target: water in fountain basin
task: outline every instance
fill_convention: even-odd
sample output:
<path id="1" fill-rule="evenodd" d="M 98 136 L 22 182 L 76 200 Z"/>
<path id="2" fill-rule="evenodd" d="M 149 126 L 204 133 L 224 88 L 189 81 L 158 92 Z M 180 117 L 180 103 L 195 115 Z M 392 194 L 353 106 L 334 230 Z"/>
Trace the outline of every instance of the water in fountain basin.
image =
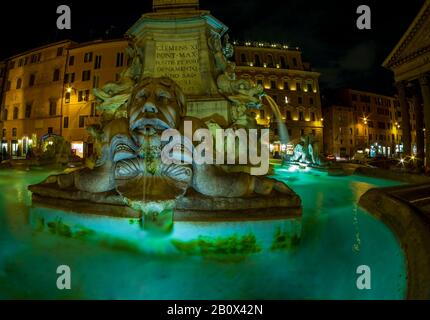
<path id="1" fill-rule="evenodd" d="M 353 176 L 345 177 L 332 177 L 318 171 L 293 172 L 277 167 L 274 177 L 287 183 L 301 196 L 303 203 L 303 217 L 300 228 L 292 221 L 248 221 L 217 223 L 174 222 L 172 234 L 156 234 L 149 232 L 135 220 L 81 215 L 40 208 L 31 208 L 31 194 L 26 189 L 28 185 L 41 181 L 52 172 L 34 170 L 27 172 L 0 170 L 0 298 L 14 298 L 63 299 L 67 298 L 98 299 L 343 299 L 400 299 L 405 297 L 406 273 L 404 256 L 394 235 L 384 224 L 356 206 L 359 197 L 370 188 L 377 186 L 392 186 L 397 182 Z M 70 265 L 72 273 L 72 290 L 59 291 L 56 287 L 56 268 L 62 264 Z M 356 286 L 356 268 L 363 264 L 370 266 L 372 273 L 372 290 L 358 290 Z M 360 249 L 356 249 L 358 231 L 360 235 Z M 298 231 L 302 235 L 299 241 L 294 236 Z"/>

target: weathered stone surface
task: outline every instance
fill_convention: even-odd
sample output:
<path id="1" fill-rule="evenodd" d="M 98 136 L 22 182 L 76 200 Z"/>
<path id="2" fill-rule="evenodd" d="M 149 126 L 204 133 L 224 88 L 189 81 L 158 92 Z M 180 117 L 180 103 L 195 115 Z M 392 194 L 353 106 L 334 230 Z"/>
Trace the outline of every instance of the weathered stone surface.
<path id="1" fill-rule="evenodd" d="M 70 200 L 59 198 L 54 198 L 41 196 L 37 194 L 33 194 L 32 198 L 33 206 L 43 207 L 65 211 L 86 214 L 100 215 L 107 216 L 123 218 L 140 218 L 141 214 L 129 207 L 123 205 L 119 205 L 100 203 L 95 203 L 83 200 L 78 201 L 74 200 Z"/>
<path id="2" fill-rule="evenodd" d="M 399 172 L 391 170 L 381 169 L 377 168 L 373 168 L 361 166 L 357 168 L 354 172 L 354 174 L 362 175 L 367 176 L 378 178 L 400 181 L 408 183 L 426 183 L 430 182 L 430 178 L 429 176 L 414 174 Z"/>
<path id="3" fill-rule="evenodd" d="M 368 211 L 387 225 L 396 235 L 406 256 L 408 280 L 407 299 L 430 299 L 430 220 L 413 206 L 395 196 L 395 191 L 400 189 L 410 187 L 396 187 L 392 188 L 371 189 L 360 198 L 359 204 Z"/>
<path id="4" fill-rule="evenodd" d="M 220 221 L 243 220 L 283 219 L 301 217 L 301 200 L 296 194 L 283 194 L 273 191 L 269 196 L 262 196 L 256 195 L 240 198 L 210 197 L 204 196 L 190 189 L 187 194 L 176 201 L 174 221 Z M 121 196 L 115 192 L 94 194 L 74 189 L 59 190 L 55 184 L 46 184 L 44 185 L 35 185 L 28 187 L 33 194 L 33 204 L 41 206 L 51 207 L 62 210 L 84 213 L 122 217 L 140 217 L 141 213 L 126 206 Z"/>
<path id="5" fill-rule="evenodd" d="M 117 205 L 124 205 L 122 197 L 114 191 L 110 192 L 98 193 L 92 193 L 75 189 L 58 189 L 57 184 L 40 184 L 36 185 L 32 185 L 28 188 L 32 193 L 37 195 L 41 197 L 48 198 L 61 199 L 75 201 L 87 201 L 93 203 L 99 203 Z"/>

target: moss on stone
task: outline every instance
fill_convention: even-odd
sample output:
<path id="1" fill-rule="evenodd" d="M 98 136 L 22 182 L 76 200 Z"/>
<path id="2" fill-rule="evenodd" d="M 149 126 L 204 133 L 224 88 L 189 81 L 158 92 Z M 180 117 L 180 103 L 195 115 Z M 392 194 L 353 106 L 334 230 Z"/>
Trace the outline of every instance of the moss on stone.
<path id="1" fill-rule="evenodd" d="M 63 223 L 61 219 L 59 219 L 59 220 L 47 223 L 48 228 L 51 233 L 54 234 L 55 234 L 69 238 L 72 237 L 72 232 L 71 228 L 67 225 Z"/>
<path id="2" fill-rule="evenodd" d="M 281 229 L 281 227 L 278 227 L 276 232 L 274 236 L 274 239 L 272 243 L 271 250 L 287 250 L 297 248 L 300 243 L 300 236 L 296 234 L 290 234 L 292 233 Z"/>
<path id="3" fill-rule="evenodd" d="M 43 232 L 45 225 L 46 225 L 50 233 L 53 234 L 69 238 L 86 239 L 94 235 L 96 231 L 81 226 L 77 226 L 74 231 L 70 226 L 66 224 L 60 219 L 46 223 L 45 222 L 44 218 L 39 218 L 36 223 L 34 230 L 37 232 Z"/>
<path id="4" fill-rule="evenodd" d="M 59 220 L 49 222 L 45 225 L 49 228 L 48 229 L 51 234 L 57 235 L 68 238 L 72 238 L 81 240 L 85 240 L 93 238 L 97 231 L 81 226 L 77 226 L 73 229 L 62 221 L 62 219 L 57 219 Z M 124 250 L 134 252 L 138 252 L 139 248 L 136 244 L 131 241 L 120 239 L 110 238 L 108 237 L 97 241 L 100 245 L 111 248 L 119 250 Z M 44 230 L 45 222 L 43 218 L 39 218 L 35 230 L 36 231 L 40 232 Z"/>
<path id="5" fill-rule="evenodd" d="M 173 239 L 172 243 L 179 252 L 191 255 L 213 256 L 232 255 L 248 255 L 262 251 L 260 247 L 257 243 L 255 236 L 251 234 L 243 236 L 233 235 L 229 237 L 221 237 L 213 238 L 201 236 L 194 240 L 188 241 L 182 241 Z"/>

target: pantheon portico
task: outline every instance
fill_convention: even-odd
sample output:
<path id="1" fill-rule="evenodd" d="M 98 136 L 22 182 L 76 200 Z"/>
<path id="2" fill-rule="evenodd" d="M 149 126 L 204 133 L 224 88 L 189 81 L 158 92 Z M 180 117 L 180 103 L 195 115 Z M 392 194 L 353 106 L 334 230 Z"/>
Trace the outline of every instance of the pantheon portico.
<path id="1" fill-rule="evenodd" d="M 404 157 L 412 155 L 411 138 L 412 129 L 411 125 L 409 107 L 406 96 L 412 94 L 416 117 L 416 126 L 417 158 L 422 162 L 425 158 L 425 167 L 427 172 L 430 171 L 430 61 L 430 0 L 426 0 L 423 6 L 413 22 L 408 29 L 399 42 L 386 59 L 383 64 L 384 67 L 393 71 L 398 92 L 402 115 L 402 126 L 404 146 Z"/>

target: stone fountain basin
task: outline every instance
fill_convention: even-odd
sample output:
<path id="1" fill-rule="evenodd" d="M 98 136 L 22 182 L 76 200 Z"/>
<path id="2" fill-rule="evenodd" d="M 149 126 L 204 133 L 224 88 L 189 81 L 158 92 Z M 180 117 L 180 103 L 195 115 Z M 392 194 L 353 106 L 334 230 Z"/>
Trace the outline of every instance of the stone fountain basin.
<path id="1" fill-rule="evenodd" d="M 267 196 L 255 195 L 239 198 L 207 197 L 189 189 L 185 195 L 177 199 L 173 221 L 229 221 L 252 220 L 272 220 L 298 218 L 302 216 L 301 198 L 296 194 L 282 194 L 276 191 Z M 127 206 L 120 195 L 115 191 L 104 193 L 90 193 L 73 189 L 58 189 L 57 184 L 32 185 L 28 188 L 32 193 L 33 206 L 38 206 L 80 213 L 129 218 L 141 218 L 141 213 Z"/>

